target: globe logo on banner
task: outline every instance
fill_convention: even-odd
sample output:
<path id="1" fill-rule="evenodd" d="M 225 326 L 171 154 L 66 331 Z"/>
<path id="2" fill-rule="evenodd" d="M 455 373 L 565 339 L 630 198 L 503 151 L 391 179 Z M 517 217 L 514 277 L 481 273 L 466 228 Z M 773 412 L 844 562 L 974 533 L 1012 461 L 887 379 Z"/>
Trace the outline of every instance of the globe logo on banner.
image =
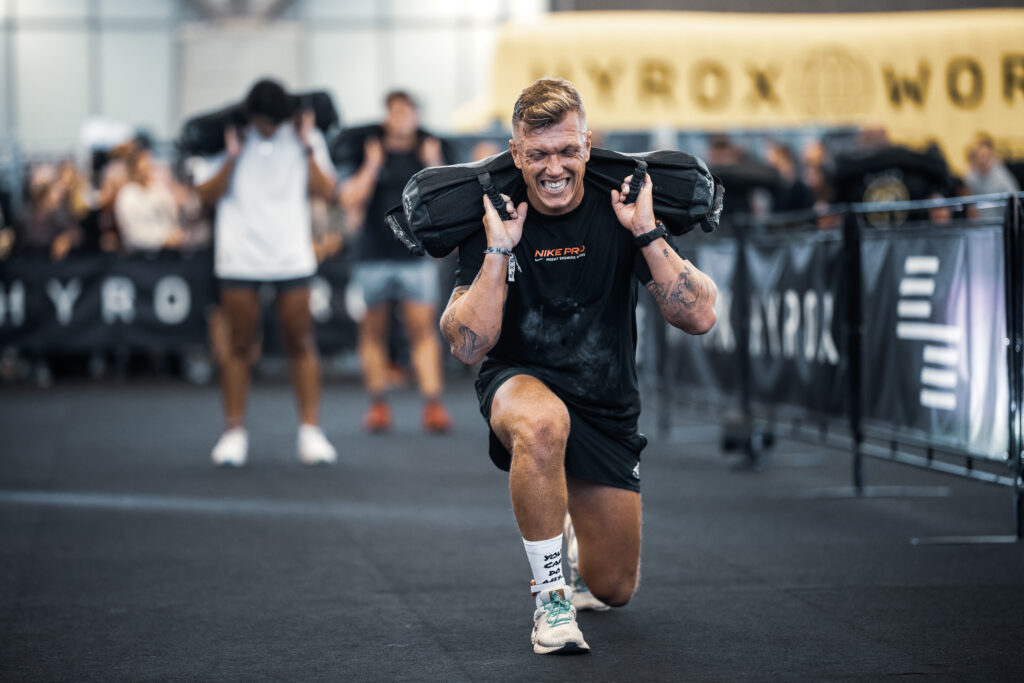
<path id="1" fill-rule="evenodd" d="M 904 264 L 904 275 L 899 284 L 898 319 L 896 329 L 897 339 L 926 342 L 923 351 L 924 364 L 921 371 L 920 404 L 925 408 L 947 411 L 955 411 L 957 407 L 957 396 L 956 391 L 958 379 L 956 369 L 960 356 L 963 332 L 959 326 L 930 322 L 932 315 L 932 298 L 935 293 L 935 279 L 940 267 L 940 259 L 935 256 L 914 255 L 906 258 Z"/>
<path id="2" fill-rule="evenodd" d="M 800 109 L 807 115 L 842 118 L 866 113 L 870 110 L 872 102 L 872 77 L 870 67 L 866 60 L 851 52 L 842 45 L 819 45 L 806 51 L 796 62 L 795 71 L 801 75 L 792 82 L 791 94 Z"/>

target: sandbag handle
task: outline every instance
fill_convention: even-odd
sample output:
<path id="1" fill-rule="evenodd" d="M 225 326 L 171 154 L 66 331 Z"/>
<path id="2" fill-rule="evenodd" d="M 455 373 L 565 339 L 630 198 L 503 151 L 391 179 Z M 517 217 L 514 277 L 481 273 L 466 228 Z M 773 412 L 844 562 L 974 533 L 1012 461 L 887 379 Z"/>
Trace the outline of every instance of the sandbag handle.
<path id="1" fill-rule="evenodd" d="M 631 204 L 636 202 L 639 193 L 643 186 L 648 165 L 646 161 L 637 159 L 635 168 L 630 181 L 629 190 L 623 202 L 625 204 Z"/>
<path id="2" fill-rule="evenodd" d="M 500 193 L 494 185 L 491 179 L 489 172 L 483 171 L 476 176 L 485 193 L 488 197 L 496 210 L 500 218 L 504 221 L 512 220 L 505 207 L 506 204 Z"/>

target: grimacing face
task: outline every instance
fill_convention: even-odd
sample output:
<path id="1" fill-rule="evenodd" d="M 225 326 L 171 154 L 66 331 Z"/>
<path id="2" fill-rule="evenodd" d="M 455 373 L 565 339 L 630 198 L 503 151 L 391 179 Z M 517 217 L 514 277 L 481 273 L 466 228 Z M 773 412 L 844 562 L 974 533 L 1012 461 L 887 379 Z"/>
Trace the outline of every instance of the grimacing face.
<path id="1" fill-rule="evenodd" d="M 571 112 L 560 122 L 544 128 L 527 131 L 522 123 L 516 124 L 510 144 L 511 153 L 516 167 L 522 171 L 531 205 L 544 215 L 559 215 L 568 213 L 581 203 L 584 191 L 583 179 L 591 148 L 591 131 L 587 130 L 580 114 L 576 112 Z"/>

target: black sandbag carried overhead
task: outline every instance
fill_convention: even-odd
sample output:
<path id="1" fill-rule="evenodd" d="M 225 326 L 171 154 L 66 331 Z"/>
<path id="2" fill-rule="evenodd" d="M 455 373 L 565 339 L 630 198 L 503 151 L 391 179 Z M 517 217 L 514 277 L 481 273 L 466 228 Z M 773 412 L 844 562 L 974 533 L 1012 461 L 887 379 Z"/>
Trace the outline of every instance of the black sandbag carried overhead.
<path id="1" fill-rule="evenodd" d="M 362 164 L 364 159 L 366 142 L 371 139 L 383 140 L 385 133 L 383 126 L 379 123 L 349 127 L 339 132 L 330 142 L 329 150 L 332 161 L 343 175 L 356 172 Z M 422 128 L 417 128 L 417 145 L 421 145 L 427 138 L 435 138 L 440 141 L 443 158 L 447 160 L 455 157 L 454 149 L 450 141 L 444 138 L 433 134 Z"/>
<path id="2" fill-rule="evenodd" d="M 182 154 L 190 156 L 208 156 L 220 153 L 224 148 L 224 130 L 231 125 L 240 128 L 246 125 L 244 102 L 237 102 L 212 111 L 199 114 L 189 119 L 184 123 L 176 145 Z M 340 129 L 340 118 L 331 96 L 325 90 L 293 94 L 290 97 L 295 111 L 312 110 L 314 114 L 316 127 L 329 139 Z"/>
<path id="3" fill-rule="evenodd" d="M 388 211 L 387 222 L 397 238 L 414 253 L 444 257 L 469 236 L 482 229 L 483 207 L 481 198 L 485 191 L 494 198 L 500 193 L 515 197 L 525 187 L 521 171 L 515 167 L 510 150 L 476 162 L 424 169 L 413 176 L 403 191 L 403 206 Z M 660 150 L 637 154 L 626 154 L 594 147 L 583 179 L 592 189 L 610 195 L 610 190 L 619 188 L 626 176 L 633 175 L 629 201 L 634 201 L 645 171 L 650 174 L 653 184 L 654 211 L 673 235 L 679 235 L 690 231 L 698 225 L 706 232 L 714 231 L 720 218 L 724 188 L 698 157 L 674 150 Z"/>
<path id="4" fill-rule="evenodd" d="M 887 145 L 851 151 L 837 155 L 832 181 L 836 188 L 837 200 L 850 203 L 929 199 L 935 194 L 950 196 L 954 192 L 952 175 L 941 152 L 936 147 L 922 152 L 898 145 Z"/>

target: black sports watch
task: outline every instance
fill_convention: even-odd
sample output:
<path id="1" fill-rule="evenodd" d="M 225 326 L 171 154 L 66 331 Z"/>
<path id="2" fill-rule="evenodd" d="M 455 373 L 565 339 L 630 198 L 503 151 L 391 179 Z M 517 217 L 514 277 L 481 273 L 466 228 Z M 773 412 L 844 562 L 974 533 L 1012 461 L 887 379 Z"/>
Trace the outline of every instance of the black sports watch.
<path id="1" fill-rule="evenodd" d="M 659 220 L 656 220 L 656 228 L 653 230 L 634 237 L 635 244 L 639 249 L 646 246 L 659 238 L 665 237 L 668 235 L 668 231 L 663 222 Z"/>

